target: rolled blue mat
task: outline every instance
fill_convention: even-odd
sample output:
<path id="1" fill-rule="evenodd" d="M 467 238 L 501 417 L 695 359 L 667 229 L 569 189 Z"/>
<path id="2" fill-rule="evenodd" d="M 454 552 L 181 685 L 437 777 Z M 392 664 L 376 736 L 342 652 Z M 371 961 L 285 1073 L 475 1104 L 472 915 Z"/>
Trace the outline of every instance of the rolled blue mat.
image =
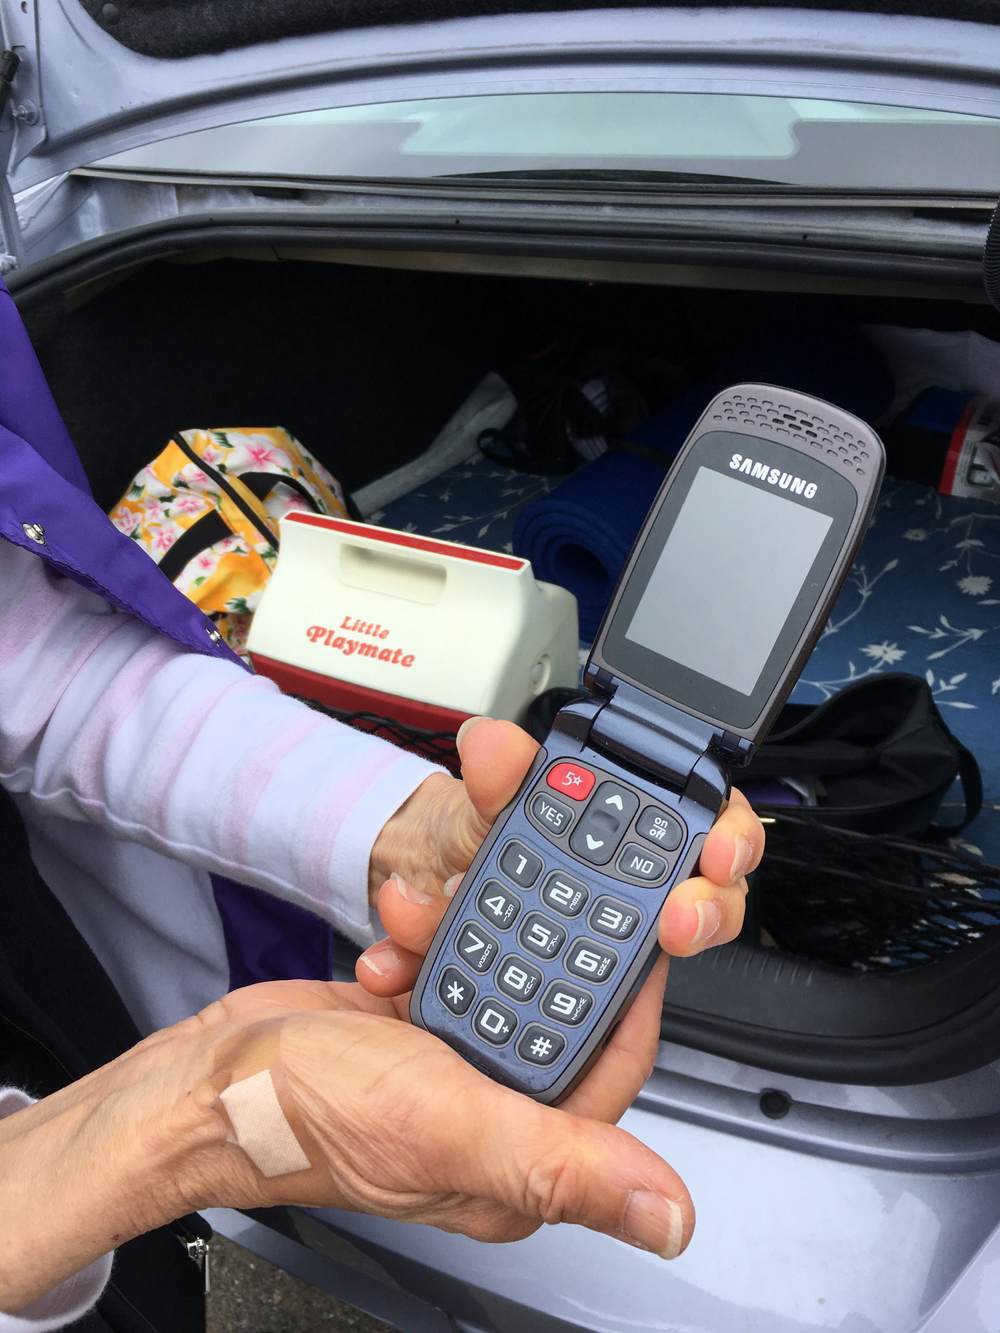
<path id="1" fill-rule="evenodd" d="M 513 552 L 531 561 L 536 578 L 568 588 L 578 599 L 581 639 L 589 643 L 593 639 L 634 540 L 672 460 L 713 393 L 713 388 L 703 386 L 687 391 L 633 435 L 632 443 L 644 450 L 640 453 L 623 450 L 610 451 L 575 472 L 546 498 L 526 507 L 520 514 L 513 534 Z"/>
<path id="2" fill-rule="evenodd" d="M 581 638 L 589 642 L 593 638 L 634 539 L 665 474 L 665 467 L 655 460 L 625 452 L 608 453 L 574 473 L 547 498 L 523 509 L 512 538 L 514 553 L 530 559 L 536 578 L 568 588 L 578 600 Z"/>

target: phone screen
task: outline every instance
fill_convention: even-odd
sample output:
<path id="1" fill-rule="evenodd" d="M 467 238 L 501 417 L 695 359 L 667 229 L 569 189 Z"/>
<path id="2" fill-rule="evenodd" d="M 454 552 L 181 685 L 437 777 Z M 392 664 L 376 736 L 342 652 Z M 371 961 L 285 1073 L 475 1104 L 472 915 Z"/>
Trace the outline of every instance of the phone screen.
<path id="1" fill-rule="evenodd" d="M 833 522 L 832 516 L 702 466 L 697 472 L 624 634 L 629 641 L 713 679 L 743 695 L 751 696 Z"/>

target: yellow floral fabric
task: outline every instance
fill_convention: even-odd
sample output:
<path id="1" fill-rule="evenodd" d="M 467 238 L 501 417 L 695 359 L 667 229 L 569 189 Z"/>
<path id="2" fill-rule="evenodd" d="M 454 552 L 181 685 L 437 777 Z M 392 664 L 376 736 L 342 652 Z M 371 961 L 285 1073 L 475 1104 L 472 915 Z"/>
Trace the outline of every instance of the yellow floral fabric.
<path id="1" fill-rule="evenodd" d="M 346 517 L 347 511 L 340 483 L 286 430 L 279 427 L 243 427 L 187 430 L 180 435 L 200 462 L 193 461 L 174 439 L 142 470 L 110 513 L 111 521 L 159 563 L 182 535 L 208 515 L 219 514 L 229 534 L 192 556 L 177 576 L 174 585 L 213 618 L 232 649 L 244 655 L 251 617 L 277 559 L 278 524 L 282 516 L 296 509 Z M 279 482 L 262 501 L 239 479 L 242 473 L 271 473 Z M 312 505 L 293 487 L 279 484 L 283 476 L 291 479 L 308 491 Z M 241 503 L 227 494 L 227 486 Z"/>

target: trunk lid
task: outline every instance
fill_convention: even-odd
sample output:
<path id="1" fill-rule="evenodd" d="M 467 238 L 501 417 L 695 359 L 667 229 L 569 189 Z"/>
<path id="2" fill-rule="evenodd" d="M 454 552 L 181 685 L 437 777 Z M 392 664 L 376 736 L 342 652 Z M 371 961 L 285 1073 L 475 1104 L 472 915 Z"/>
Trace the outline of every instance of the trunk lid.
<path id="1" fill-rule="evenodd" d="M 395 0 L 381 8 L 382 25 L 353 0 L 327 5 L 320 24 L 314 0 L 289 0 L 281 7 L 234 4 L 229 0 L 151 6 L 127 0 L 99 4 L 94 0 L 0 0 L 3 46 L 19 58 L 7 110 L 0 115 L 0 160 L 7 164 L 0 210 L 7 254 L 20 248 L 10 194 L 22 201 L 20 246 L 28 258 L 40 258 L 71 243 L 55 239 L 53 197 L 68 193 L 79 168 L 164 140 L 271 116 L 428 99 L 567 92 L 743 93 L 761 98 L 801 98 L 898 106 L 1000 118 L 1000 28 L 987 24 L 854 9 L 848 26 L 835 9 L 632 7 L 550 4 L 564 13 L 539 13 L 535 0 L 469 0 L 467 18 L 446 18 L 454 4 L 417 5 L 414 0 Z M 99 207 L 85 225 L 86 239 L 118 229 Z M 129 226 L 147 221 L 141 182 L 128 201 Z M 987 196 L 998 189 L 988 160 L 979 173 Z M 376 174 L 362 161 L 356 177 Z M 70 217 L 75 206 L 70 199 L 60 215 Z"/>

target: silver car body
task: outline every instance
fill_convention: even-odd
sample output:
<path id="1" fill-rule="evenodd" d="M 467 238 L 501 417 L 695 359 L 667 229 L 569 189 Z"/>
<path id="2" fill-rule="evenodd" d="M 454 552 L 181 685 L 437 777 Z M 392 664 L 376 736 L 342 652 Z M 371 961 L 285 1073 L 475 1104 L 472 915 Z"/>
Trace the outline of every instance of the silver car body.
<path id="1" fill-rule="evenodd" d="M 690 1186 L 700 1218 L 689 1252 L 672 1265 L 576 1228 L 551 1227 L 514 1246 L 490 1247 L 423 1227 L 334 1212 L 257 1220 L 219 1211 L 211 1220 L 242 1242 L 404 1329 L 561 1330 L 793 1333 L 822 1328 L 854 1333 L 995 1333 L 1000 1324 L 1000 1065 L 992 1064 L 947 1080 L 889 1087 L 814 1081 L 664 1043 L 653 1075 L 623 1125 L 674 1164 Z M 0 175 L 0 261 L 17 284 L 81 246 L 117 244 L 126 257 L 139 231 L 207 214 L 324 218 L 344 228 L 344 244 L 360 248 L 403 207 L 433 234 L 455 203 L 440 192 L 366 188 L 357 180 L 293 206 L 253 195 L 249 183 L 174 179 L 152 170 L 81 172 L 95 162 L 187 133 L 279 113 L 452 96 L 563 91 L 740 92 L 875 102 L 1000 117 L 1000 28 L 958 21 L 787 9 L 624 10 L 522 15 L 356 30 L 171 61 L 138 56 L 118 45 L 71 0 L 0 1 L 4 43 L 22 59 L 0 128 L 0 160 L 7 159 L 7 187 Z M 795 207 L 785 202 L 768 213 L 713 209 L 693 193 L 674 208 L 620 204 L 620 222 L 668 237 L 681 218 L 710 232 L 794 229 Z M 504 220 L 511 235 L 522 225 L 558 228 L 587 208 L 523 199 L 463 201 L 464 216 Z M 982 226 L 957 218 L 900 245 L 970 263 L 982 245 Z M 832 234 L 898 235 L 893 215 L 869 202 L 851 215 L 817 212 Z M 771 1120 L 760 1107 L 765 1089 L 784 1093 L 786 1114 Z M 984 172 L 983 198 L 996 194 L 1000 179 Z"/>

